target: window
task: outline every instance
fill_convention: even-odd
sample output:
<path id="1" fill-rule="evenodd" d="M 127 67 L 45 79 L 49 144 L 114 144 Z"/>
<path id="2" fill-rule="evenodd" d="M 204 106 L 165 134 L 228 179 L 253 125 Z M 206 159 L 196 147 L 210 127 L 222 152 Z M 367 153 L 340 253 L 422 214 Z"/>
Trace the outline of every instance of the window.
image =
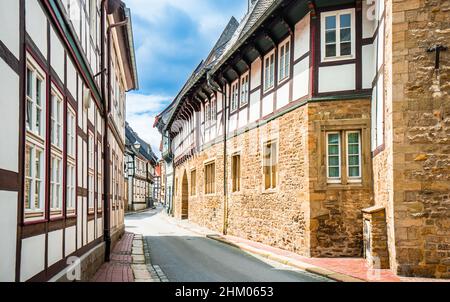
<path id="1" fill-rule="evenodd" d="M 267 55 L 264 59 L 264 91 L 266 91 L 274 87 L 274 73 L 275 53 L 273 50 L 273 52 Z"/>
<path id="2" fill-rule="evenodd" d="M 326 134 L 327 138 L 327 148 L 326 152 L 327 162 L 327 182 L 332 184 L 335 183 L 360 183 L 362 180 L 362 146 L 361 131 L 357 130 L 357 131 L 351 130 L 353 131 L 341 131 L 329 132 Z"/>
<path id="3" fill-rule="evenodd" d="M 178 178 L 176 178 L 175 183 L 175 196 L 178 196 Z"/>
<path id="4" fill-rule="evenodd" d="M 196 170 L 192 170 L 191 173 L 191 186 L 190 195 L 192 196 L 196 196 Z"/>
<path id="5" fill-rule="evenodd" d="M 210 107 L 211 115 L 211 119 L 214 124 L 215 122 L 217 117 L 216 106 L 216 102 L 214 98 L 213 100 L 212 98 Z"/>
<path id="6" fill-rule="evenodd" d="M 215 192 L 215 164 L 214 162 L 205 165 L 205 194 L 214 194 Z"/>
<path id="7" fill-rule="evenodd" d="M 356 180 L 361 180 L 361 145 L 360 132 L 356 131 L 350 132 L 350 130 L 347 134 L 347 157 L 348 175 L 349 181 Z"/>
<path id="8" fill-rule="evenodd" d="M 76 154 L 76 120 L 74 111 L 70 108 L 68 108 L 67 117 L 67 154 L 74 159 Z"/>
<path id="9" fill-rule="evenodd" d="M 279 82 L 281 82 L 289 77 L 290 73 L 290 37 L 287 41 L 282 44 L 281 45 L 279 49 Z"/>
<path id="10" fill-rule="evenodd" d="M 235 155 L 233 156 L 232 157 L 232 192 L 236 192 L 240 191 L 240 180 L 241 174 L 240 159 L 240 155 Z"/>
<path id="11" fill-rule="evenodd" d="M 43 216 L 45 206 L 44 203 L 44 166 L 43 149 L 27 143 L 25 150 L 25 193 L 24 191 L 25 209 L 26 217 L 33 218 Z"/>
<path id="12" fill-rule="evenodd" d="M 355 32 L 354 9 L 336 11 L 322 14 L 322 60 L 327 59 L 340 59 L 353 58 L 355 51 Z"/>
<path id="13" fill-rule="evenodd" d="M 249 91 L 249 74 L 246 75 L 241 78 L 241 93 L 240 104 L 243 105 L 247 104 L 248 103 Z"/>
<path id="14" fill-rule="evenodd" d="M 264 143 L 263 148 L 263 159 L 264 181 L 264 186 L 265 190 L 269 190 L 277 188 L 277 146 L 275 141 Z"/>
<path id="15" fill-rule="evenodd" d="M 38 68 L 36 63 L 33 63 L 29 58 L 27 69 L 27 81 L 26 88 L 27 92 L 26 99 L 26 128 L 27 130 L 43 139 L 45 136 L 44 128 L 45 130 L 45 92 L 44 79 L 43 72 Z"/>
<path id="16" fill-rule="evenodd" d="M 63 115 L 63 104 L 61 95 L 54 89 L 52 89 L 51 102 L 52 100 L 51 113 L 51 143 L 62 151 L 62 131 L 63 125 L 62 127 Z"/>
<path id="17" fill-rule="evenodd" d="M 205 106 L 205 117 L 206 125 L 209 126 L 211 118 L 211 108 L 209 103 L 206 103 Z"/>
<path id="18" fill-rule="evenodd" d="M 95 208 L 95 201 L 94 203 L 95 195 L 95 173 L 94 169 L 95 159 L 95 154 L 94 135 L 90 132 L 89 131 L 88 138 L 88 201 L 89 213 L 90 213 L 94 212 Z M 116 189 L 115 194 L 118 194 L 118 191 Z M 115 171 L 116 176 L 117 176 L 117 172 Z M 117 165 L 116 168 L 117 170 Z"/>
<path id="19" fill-rule="evenodd" d="M 51 161 L 51 181 L 50 185 L 51 209 L 52 215 L 62 215 L 62 159 L 56 156 L 52 156 Z"/>
<path id="20" fill-rule="evenodd" d="M 67 215 L 74 215 L 76 206 L 75 207 L 76 197 L 75 192 L 76 182 L 75 165 L 70 163 L 67 166 L 67 182 L 66 187 L 67 209 Z"/>
<path id="21" fill-rule="evenodd" d="M 329 182 L 340 182 L 341 176 L 341 153 L 340 136 L 340 132 L 332 132 L 327 134 L 327 175 Z"/>
<path id="22" fill-rule="evenodd" d="M 231 92 L 231 110 L 232 112 L 236 110 L 238 108 L 239 96 L 239 81 L 236 81 L 233 85 L 232 83 Z"/>

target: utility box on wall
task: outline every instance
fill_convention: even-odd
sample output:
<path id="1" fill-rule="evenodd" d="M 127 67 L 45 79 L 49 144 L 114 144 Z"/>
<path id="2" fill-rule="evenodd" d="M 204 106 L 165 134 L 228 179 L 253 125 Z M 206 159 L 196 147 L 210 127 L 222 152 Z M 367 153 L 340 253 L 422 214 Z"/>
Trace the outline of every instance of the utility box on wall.
<path id="1" fill-rule="evenodd" d="M 387 243 L 387 233 L 385 207 L 375 206 L 363 210 L 363 216 L 364 230 L 363 234 L 364 238 L 364 255 L 370 267 L 376 269 L 389 269 L 389 255 Z"/>

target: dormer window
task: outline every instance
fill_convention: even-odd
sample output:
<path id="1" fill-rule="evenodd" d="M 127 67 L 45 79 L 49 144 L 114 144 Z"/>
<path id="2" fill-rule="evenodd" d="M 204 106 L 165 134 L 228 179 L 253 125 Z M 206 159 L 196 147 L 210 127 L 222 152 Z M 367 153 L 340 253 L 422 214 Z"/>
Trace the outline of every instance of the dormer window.
<path id="1" fill-rule="evenodd" d="M 355 24 L 354 9 L 347 9 L 338 11 L 329 12 L 321 14 L 322 33 L 321 37 L 322 45 L 322 61 L 330 61 L 348 59 L 353 59 L 355 56 Z"/>

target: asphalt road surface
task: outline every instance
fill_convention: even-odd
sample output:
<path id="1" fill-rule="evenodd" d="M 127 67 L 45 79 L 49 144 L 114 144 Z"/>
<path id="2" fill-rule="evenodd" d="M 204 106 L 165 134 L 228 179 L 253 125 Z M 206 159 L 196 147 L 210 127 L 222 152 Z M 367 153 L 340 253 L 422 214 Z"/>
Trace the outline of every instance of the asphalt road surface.
<path id="1" fill-rule="evenodd" d="M 168 217 L 159 209 L 142 213 L 129 215 L 126 218 L 127 231 L 143 234 L 149 246 L 152 265 L 158 265 L 166 275 L 170 282 L 317 282 L 332 281 L 323 277 L 275 262 L 256 255 L 250 254 L 235 248 L 208 238 L 193 231 L 177 225 L 173 219 Z"/>

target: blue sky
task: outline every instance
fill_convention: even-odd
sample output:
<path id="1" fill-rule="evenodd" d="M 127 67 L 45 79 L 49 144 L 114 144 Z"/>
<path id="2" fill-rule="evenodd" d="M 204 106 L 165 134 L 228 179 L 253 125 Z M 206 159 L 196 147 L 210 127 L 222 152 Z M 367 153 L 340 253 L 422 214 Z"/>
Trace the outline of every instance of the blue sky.
<path id="1" fill-rule="evenodd" d="M 163 110 L 177 94 L 195 67 L 206 57 L 230 19 L 233 15 L 239 21 L 245 13 L 247 8 L 247 0 L 124 0 L 132 12 L 132 16 L 140 90 L 128 94 L 127 107 L 127 120 L 135 131 L 152 146 L 155 152 L 159 154 L 160 135 L 157 130 L 152 128 L 155 116 Z"/>

